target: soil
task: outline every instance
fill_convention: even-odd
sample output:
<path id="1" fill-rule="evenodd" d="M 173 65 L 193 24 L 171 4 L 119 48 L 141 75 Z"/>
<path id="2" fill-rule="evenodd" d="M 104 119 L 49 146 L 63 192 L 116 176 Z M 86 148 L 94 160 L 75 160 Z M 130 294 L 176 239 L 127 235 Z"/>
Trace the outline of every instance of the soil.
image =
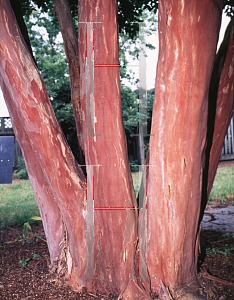
<path id="1" fill-rule="evenodd" d="M 1 232 L 0 263 L 0 300 L 11 300 L 18 299 L 22 300 L 31 299 L 45 299 L 62 300 L 71 299 L 75 300 L 86 299 L 117 299 L 110 295 L 103 295 L 99 293 L 95 295 L 84 290 L 83 293 L 74 292 L 68 287 L 56 284 L 50 273 L 50 263 L 49 254 L 46 242 L 37 237 L 28 235 L 25 241 L 24 241 L 18 237 L 23 236 L 23 228 L 13 228 L 9 229 L 2 229 Z M 32 232 L 45 240 L 44 230 L 42 225 L 33 225 L 32 228 Z"/>
<path id="2" fill-rule="evenodd" d="M 53 280 L 50 274 L 50 265 L 49 254 L 46 242 L 37 237 L 29 235 L 24 242 L 21 238 L 23 234 L 23 228 L 7 228 L 1 230 L 0 263 L 0 300 L 11 300 L 18 299 L 22 300 L 31 299 L 45 299 L 62 300 L 71 299 L 75 300 L 86 299 L 104 300 L 109 299 L 118 299 L 112 295 L 92 294 L 85 290 L 81 293 L 75 292 L 68 287 L 56 284 Z M 207 299 L 229 300 L 234 299 L 234 234 L 218 232 L 209 230 L 210 231 L 201 231 L 201 252 L 199 258 L 198 277 L 198 281 L 201 287 L 199 292 Z M 224 204 L 219 201 L 213 201 L 206 209 L 212 209 L 229 205 L 233 205 L 233 199 L 228 199 Z M 32 232 L 40 237 L 46 239 L 42 225 L 35 224 L 32 228 Z M 225 280 L 220 284 L 220 279 Z"/>
<path id="3" fill-rule="evenodd" d="M 30 299 L 49 299 L 58 300 L 71 299 L 75 300 L 84 299 L 118 299 L 112 295 L 93 294 L 86 291 L 82 293 L 75 292 L 64 286 L 58 286 L 51 278 L 49 265 L 50 265 L 48 249 L 46 243 L 37 237 L 33 237 L 28 236 L 25 242 L 19 239 L 15 241 L 17 237 L 22 236 L 23 232 L 22 228 L 1 229 L 0 266 L 0 299 L 5 300 L 9 300 L 18 299 L 23 300 Z M 199 257 L 199 271 L 198 280 L 201 286 L 201 293 L 207 295 L 207 299 L 214 299 L 225 300 L 234 299 L 234 236 L 213 231 L 201 231 L 201 253 Z M 34 225 L 32 228 L 33 233 L 45 239 L 45 237 L 42 225 Z M 223 284 L 207 278 L 207 274 L 213 275 L 230 283 L 233 283 L 233 287 Z"/>

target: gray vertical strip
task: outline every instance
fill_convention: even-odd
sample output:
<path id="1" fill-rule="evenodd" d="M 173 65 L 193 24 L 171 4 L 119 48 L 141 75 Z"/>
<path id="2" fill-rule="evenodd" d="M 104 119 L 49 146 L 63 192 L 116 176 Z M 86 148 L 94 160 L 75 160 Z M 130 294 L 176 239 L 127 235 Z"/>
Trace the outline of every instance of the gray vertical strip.
<path id="1" fill-rule="evenodd" d="M 139 209 L 141 209 L 141 234 L 139 234 L 139 278 L 145 279 L 148 277 L 146 259 L 147 235 L 147 218 L 146 197 L 145 193 L 146 189 L 146 168 L 145 164 L 144 143 L 144 138 L 147 134 L 147 99 L 146 76 L 147 67 L 146 62 L 146 54 L 145 39 L 144 35 L 146 23 L 140 21 L 139 26 L 140 52 L 139 55 L 139 135 L 140 157 L 141 161 L 140 164 L 139 169 L 141 181 L 139 195 Z"/>
<path id="2" fill-rule="evenodd" d="M 141 159 L 139 169 L 139 180 L 141 180 L 139 194 L 139 209 L 143 208 L 143 202 L 145 191 L 146 186 L 145 173 L 145 169 L 144 162 L 145 164 L 144 143 L 144 136 L 147 135 L 147 101 L 146 78 L 146 51 L 144 34 L 145 30 L 145 23 L 140 21 L 139 26 L 140 51 L 139 56 L 139 134 L 138 139 L 139 137 L 140 155 Z"/>
<path id="3" fill-rule="evenodd" d="M 139 194 L 139 211 L 142 207 L 143 209 L 143 203 L 146 187 L 146 166 L 144 165 L 139 165 L 139 187 L 140 185 Z"/>
<path id="4" fill-rule="evenodd" d="M 88 165 L 86 166 L 87 174 L 87 206 L 86 227 L 86 278 L 90 279 L 94 278 L 94 217 L 93 212 L 94 214 L 94 208 L 93 203 L 94 205 L 93 196 L 93 167 L 92 165 Z"/>
<path id="5" fill-rule="evenodd" d="M 86 134 L 88 136 L 94 136 L 94 70 L 94 59 L 93 38 L 93 22 L 87 22 L 87 48 L 86 69 L 86 78 L 87 82 L 86 91 Z"/>
<path id="6" fill-rule="evenodd" d="M 146 79 L 146 67 L 147 69 L 146 62 L 146 51 L 144 33 L 145 27 L 145 23 L 140 21 L 139 26 L 139 35 L 140 43 L 139 64 L 139 143 L 140 147 L 141 163 L 139 164 L 143 165 L 145 161 L 144 148 L 144 138 L 147 134 L 147 100 Z"/>

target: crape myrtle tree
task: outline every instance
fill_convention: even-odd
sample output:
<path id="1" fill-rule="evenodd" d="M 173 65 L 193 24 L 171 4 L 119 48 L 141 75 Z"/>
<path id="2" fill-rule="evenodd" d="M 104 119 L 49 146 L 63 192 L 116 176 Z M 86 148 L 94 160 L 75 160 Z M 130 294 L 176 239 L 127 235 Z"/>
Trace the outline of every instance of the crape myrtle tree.
<path id="1" fill-rule="evenodd" d="M 16 137 L 22 149 L 30 179 L 36 196 L 42 219 L 54 272 L 62 280 L 78 291 L 84 287 L 91 291 L 109 292 L 125 299 L 151 299 L 154 293 L 171 299 L 167 288 L 175 298 L 181 287 L 189 287 L 196 280 L 200 229 L 199 225 L 214 178 L 223 141 L 233 109 L 234 60 L 233 43 L 233 22 L 229 26 L 224 41 L 217 55 L 216 50 L 223 6 L 223 1 L 199 0 L 179 1 L 163 0 L 159 2 L 159 51 L 149 151 L 146 162 L 144 201 L 138 216 L 137 204 L 132 181 L 122 120 L 120 93 L 117 12 L 117 2 L 113 0 L 78 1 L 78 39 L 72 20 L 70 9 L 67 0 L 54 0 L 55 8 L 63 38 L 70 73 L 71 93 L 79 143 L 84 153 L 87 175 L 87 179 L 75 160 L 56 119 L 45 86 L 23 38 L 8 0 L 0 0 L 0 82 L 10 114 Z M 190 292 L 181 292 L 180 299 L 190 299 L 193 288 Z"/>

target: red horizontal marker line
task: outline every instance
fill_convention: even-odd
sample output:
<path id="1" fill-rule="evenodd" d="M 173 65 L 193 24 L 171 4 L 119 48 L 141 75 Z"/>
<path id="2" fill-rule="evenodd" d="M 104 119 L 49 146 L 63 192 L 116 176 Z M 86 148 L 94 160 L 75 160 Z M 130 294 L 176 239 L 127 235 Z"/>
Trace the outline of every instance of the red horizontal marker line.
<path id="1" fill-rule="evenodd" d="M 94 64 L 94 67 L 118 67 L 121 65 L 117 64 Z"/>
<path id="2" fill-rule="evenodd" d="M 139 208 L 137 207 L 115 207 L 117 208 L 113 207 L 94 207 L 95 210 L 134 210 Z"/>

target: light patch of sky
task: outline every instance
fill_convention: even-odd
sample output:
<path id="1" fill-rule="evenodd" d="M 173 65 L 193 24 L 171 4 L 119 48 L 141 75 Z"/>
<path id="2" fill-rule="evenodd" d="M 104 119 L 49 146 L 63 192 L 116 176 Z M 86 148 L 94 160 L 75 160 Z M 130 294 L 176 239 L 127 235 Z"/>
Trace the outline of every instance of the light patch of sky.
<path id="1" fill-rule="evenodd" d="M 146 37 L 146 43 L 150 43 L 156 47 L 154 50 L 146 49 L 146 53 L 147 57 L 146 62 L 146 85 L 147 89 L 152 89 L 155 85 L 156 67 L 158 55 L 158 36 L 156 31 L 154 34 L 149 37 Z M 132 70 L 135 74 L 135 78 L 136 80 L 139 76 L 139 61 L 135 60 L 134 60 L 129 56 L 128 58 L 129 64 L 128 70 Z M 218 48 L 223 38 L 225 31 L 226 28 L 229 22 L 230 18 L 223 14 L 222 19 L 222 23 L 220 31 L 220 35 L 218 44 Z M 1 89 L 0 90 L 0 117 L 9 117 L 9 115 L 4 99 Z M 137 85 L 131 85 L 128 80 L 126 80 L 122 82 L 134 90 L 137 88 Z M 61 36 L 60 34 L 57 38 L 60 43 L 61 40 Z M 44 31 L 40 33 L 47 34 Z M 135 65 L 133 66 L 129 67 L 131 66 L 130 65 Z"/>
<path id="2" fill-rule="evenodd" d="M 9 117 L 9 113 L 7 107 L 5 103 L 3 94 L 1 88 L 0 89 L 0 117 Z"/>
<path id="3" fill-rule="evenodd" d="M 154 88 L 155 82 L 156 68 L 158 56 L 158 32 L 156 31 L 150 36 L 145 36 L 145 42 L 148 43 L 152 44 L 155 48 L 156 49 L 152 50 L 146 47 L 146 46 L 143 48 L 146 55 L 146 90 Z M 139 60 L 133 59 L 133 57 L 129 55 L 127 55 L 127 61 L 129 62 L 127 66 L 127 69 L 131 74 L 132 77 L 134 73 L 134 81 L 139 78 Z M 122 82 L 127 86 L 134 90 L 138 88 L 138 86 L 139 85 L 130 83 L 127 79 L 123 79 Z M 146 28 L 148 28 L 149 24 L 146 20 Z"/>
<path id="4" fill-rule="evenodd" d="M 146 86 L 147 90 L 155 87 L 156 68 L 158 57 L 159 44 L 158 39 L 158 32 L 154 32 L 151 36 L 146 37 L 146 42 L 151 44 L 156 47 L 154 50 L 146 49 L 145 47 L 146 56 L 147 54 L 146 63 Z M 128 71 L 135 73 L 134 77 L 135 81 L 138 77 L 139 79 L 139 61 L 133 60 L 132 56 L 127 56 L 127 60 L 129 61 L 127 68 Z M 222 21 L 217 49 L 218 49 L 223 39 L 226 28 L 230 20 L 229 16 L 228 18 L 223 12 L 222 19 Z M 139 86 L 135 84 L 131 84 L 127 79 L 123 79 L 123 83 L 129 87 L 134 90 Z"/>
<path id="5" fill-rule="evenodd" d="M 48 34 L 46 30 L 46 28 L 41 27 L 37 25 L 33 25 L 32 27 L 32 31 L 33 30 L 37 32 L 41 34 L 39 35 L 42 35 L 44 40 L 48 40 L 49 38 L 48 39 Z M 32 16 L 30 16 L 30 17 L 31 22 L 35 22 L 38 20 Z M 48 14 L 46 13 L 41 13 L 40 16 L 43 17 L 47 17 Z M 34 6 L 35 10 L 37 10 L 38 13 L 41 10 L 39 9 Z"/>

